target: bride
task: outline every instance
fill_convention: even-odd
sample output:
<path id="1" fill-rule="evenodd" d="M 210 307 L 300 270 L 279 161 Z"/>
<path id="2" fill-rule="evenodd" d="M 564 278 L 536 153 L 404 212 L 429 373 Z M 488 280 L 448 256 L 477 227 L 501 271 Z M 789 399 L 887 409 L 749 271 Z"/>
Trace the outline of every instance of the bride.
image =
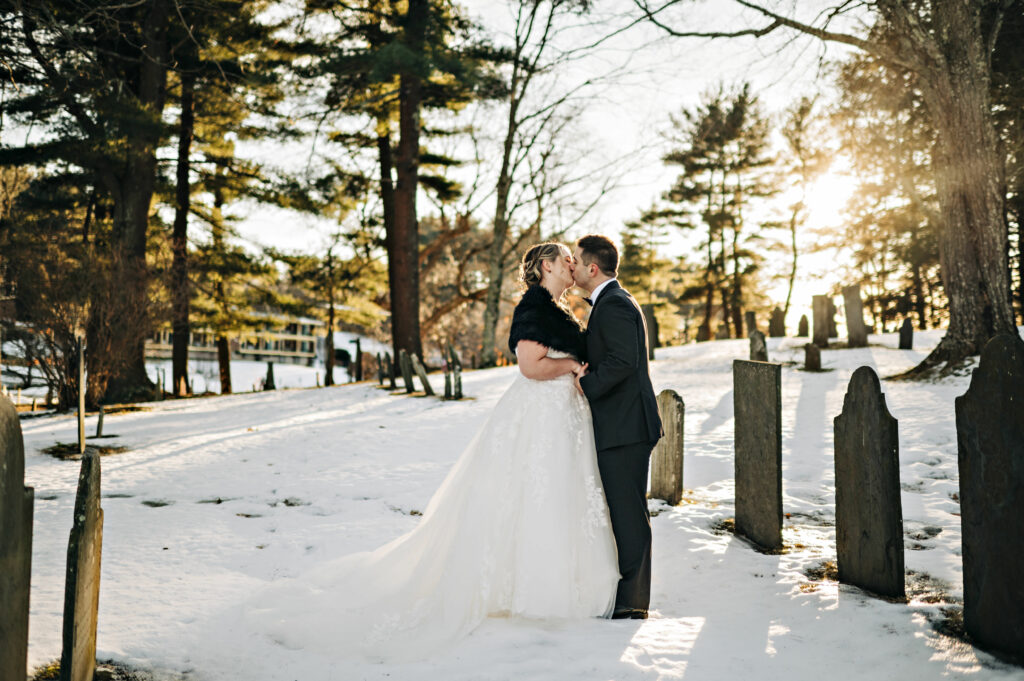
<path id="1" fill-rule="evenodd" d="M 272 587 L 249 613 L 261 630 L 283 645 L 390 660 L 419 658 L 470 633 L 486 616 L 552 619 L 610 616 L 619 579 L 616 550 L 598 470 L 589 404 L 574 388 L 572 376 L 584 368 L 584 333 L 562 299 L 573 282 L 573 258 L 567 246 L 548 242 L 531 247 L 523 257 L 519 274 L 526 290 L 514 313 L 509 344 L 518 357 L 520 373 L 439 487 L 416 529 L 371 552 L 347 556 L 296 580 Z"/>

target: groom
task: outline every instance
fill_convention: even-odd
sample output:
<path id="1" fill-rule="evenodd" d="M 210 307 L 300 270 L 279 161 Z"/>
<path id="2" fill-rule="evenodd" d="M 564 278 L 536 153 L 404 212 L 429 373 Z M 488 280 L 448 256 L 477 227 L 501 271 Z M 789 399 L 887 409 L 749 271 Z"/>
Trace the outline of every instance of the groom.
<path id="1" fill-rule="evenodd" d="M 649 373 L 646 323 L 638 303 L 616 280 L 619 258 L 615 245 L 605 236 L 591 235 L 578 240 L 574 255 L 574 279 L 577 285 L 590 293 L 592 307 L 587 330 L 588 369 L 575 376 L 576 388 L 590 401 L 599 467 L 618 551 L 620 575 L 613 618 L 646 619 L 649 607 L 651 570 L 651 530 L 647 504 L 647 484 L 650 453 L 663 432 Z"/>

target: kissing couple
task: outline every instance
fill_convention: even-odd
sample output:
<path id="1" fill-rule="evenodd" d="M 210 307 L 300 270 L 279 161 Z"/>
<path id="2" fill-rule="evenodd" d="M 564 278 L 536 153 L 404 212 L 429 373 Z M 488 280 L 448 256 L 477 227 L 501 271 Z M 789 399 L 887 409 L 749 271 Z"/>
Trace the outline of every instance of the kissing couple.
<path id="1" fill-rule="evenodd" d="M 418 659 L 468 634 L 488 616 L 550 621 L 594 617 L 644 619 L 649 611 L 651 571 L 651 530 L 646 499 L 649 457 L 663 431 L 649 374 L 646 324 L 638 303 L 617 281 L 618 250 L 605 236 L 591 235 L 578 240 L 574 252 L 560 243 L 542 243 L 529 248 L 521 259 L 520 278 L 525 291 L 514 312 L 508 347 L 517 355 L 519 373 L 432 498 L 416 528 L 372 552 L 348 555 L 298 578 L 273 585 L 247 614 L 259 620 L 259 628 L 283 645 L 390 660 Z M 564 295 L 574 285 L 589 292 L 592 307 L 586 331 L 568 308 Z"/>

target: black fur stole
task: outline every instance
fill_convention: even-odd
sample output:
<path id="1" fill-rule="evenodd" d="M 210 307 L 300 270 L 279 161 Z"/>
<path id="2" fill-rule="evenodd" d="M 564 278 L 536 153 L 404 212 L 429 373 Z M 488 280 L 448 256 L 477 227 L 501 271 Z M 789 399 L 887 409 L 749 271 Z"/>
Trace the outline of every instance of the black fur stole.
<path id="1" fill-rule="evenodd" d="M 557 304 L 548 290 L 538 284 L 527 289 L 514 311 L 509 340 L 510 351 L 514 354 L 519 340 L 532 340 L 551 349 L 568 353 L 581 361 L 586 361 L 585 334 L 578 320 L 567 310 Z"/>

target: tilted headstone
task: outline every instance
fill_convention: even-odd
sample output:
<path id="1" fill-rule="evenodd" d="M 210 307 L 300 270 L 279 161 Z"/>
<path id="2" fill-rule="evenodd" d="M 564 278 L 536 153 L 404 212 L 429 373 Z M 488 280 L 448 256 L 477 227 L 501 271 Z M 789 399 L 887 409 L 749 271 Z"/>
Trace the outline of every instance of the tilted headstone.
<path id="1" fill-rule="evenodd" d="M 821 361 L 820 348 L 816 345 L 812 343 L 808 343 L 804 345 L 805 353 L 805 370 L 810 371 L 821 371 Z"/>
<path id="2" fill-rule="evenodd" d="M 399 362 L 405 390 L 408 395 L 414 392 L 414 387 L 411 362 L 408 353 L 403 349 L 399 351 Z"/>
<path id="3" fill-rule="evenodd" d="M 34 497 L 34 488 L 24 487 L 24 449 L 21 429 L 16 409 L 7 399 L 0 397 L 0 520 L 0 618 L 0 678 L 21 681 L 27 678 L 27 661 Z"/>
<path id="4" fill-rule="evenodd" d="M 665 389 L 656 398 L 664 429 L 664 436 L 655 447 L 651 463 L 651 497 L 664 500 L 671 505 L 676 505 L 681 501 L 683 490 L 684 428 L 685 406 L 683 399 L 673 390 Z"/>
<path id="5" fill-rule="evenodd" d="M 863 365 L 853 373 L 845 397 L 842 413 L 834 418 L 835 485 L 837 566 L 840 582 L 854 585 L 885 597 L 900 598 L 905 597 L 903 527 L 899 470 L 898 424 L 888 411 L 877 375 L 872 368 Z"/>
<path id="6" fill-rule="evenodd" d="M 820 348 L 827 348 L 829 336 L 829 320 L 830 298 L 824 295 L 816 295 L 812 297 L 813 307 L 813 335 L 812 342 Z"/>
<path id="7" fill-rule="evenodd" d="M 100 583 L 103 513 L 100 503 L 100 458 L 94 450 L 83 456 L 74 510 L 74 517 L 68 545 L 63 624 L 63 641 L 60 671 L 62 681 L 92 681 L 96 663 L 96 638 Z"/>
<path id="8" fill-rule="evenodd" d="M 276 389 L 274 373 L 274 363 L 267 361 L 267 371 L 264 383 L 263 389 L 267 391 Z"/>
<path id="9" fill-rule="evenodd" d="M 829 338 L 838 338 L 838 330 L 835 316 L 836 318 L 837 309 L 834 300 L 831 296 L 828 296 L 828 310 L 827 314 L 828 326 L 828 334 Z"/>
<path id="10" fill-rule="evenodd" d="M 802 315 L 799 321 L 798 326 L 798 330 L 797 337 L 808 337 L 809 333 L 809 324 L 808 319 L 806 315 Z"/>
<path id="11" fill-rule="evenodd" d="M 756 319 L 756 315 L 754 311 L 749 310 L 745 312 L 744 318 L 744 322 L 746 326 L 746 335 L 749 337 L 753 332 L 757 330 Z"/>
<path id="12" fill-rule="evenodd" d="M 430 385 L 426 371 L 421 361 L 417 355 L 413 354 L 410 357 L 414 371 L 415 371 L 422 385 L 424 393 L 429 396 L 435 395 L 431 385 Z"/>
<path id="13" fill-rule="evenodd" d="M 781 439 L 781 364 L 733 360 L 734 391 L 735 501 L 735 531 L 766 550 L 773 551 L 781 548 L 782 510 Z"/>
<path id="14" fill-rule="evenodd" d="M 1024 342 L 1017 335 L 996 335 L 984 348 L 966 393 L 955 400 L 958 452 L 964 595 L 964 620 L 966 631 L 977 646 L 1016 657 L 1017 662 L 1024 662 L 1024 582 L 1021 578 L 1021 567 L 1024 563 L 1024 395 Z"/>
<path id="15" fill-rule="evenodd" d="M 749 335 L 750 349 L 750 360 L 755 361 L 768 362 L 768 355 L 766 345 L 766 340 L 764 334 L 759 331 L 755 330 Z"/>
<path id="16" fill-rule="evenodd" d="M 899 349 L 904 350 L 908 350 L 912 349 L 913 341 L 913 326 L 911 321 L 909 318 L 905 318 L 901 326 L 899 333 Z"/>
<path id="17" fill-rule="evenodd" d="M 867 343 L 867 330 L 863 318 L 863 302 L 861 298 L 859 284 L 843 287 L 842 291 L 844 300 L 846 320 L 848 333 L 848 347 L 865 347 Z"/>
<path id="18" fill-rule="evenodd" d="M 785 337 L 785 316 L 783 312 L 780 308 L 776 307 L 772 311 L 769 323 L 769 337 Z"/>

